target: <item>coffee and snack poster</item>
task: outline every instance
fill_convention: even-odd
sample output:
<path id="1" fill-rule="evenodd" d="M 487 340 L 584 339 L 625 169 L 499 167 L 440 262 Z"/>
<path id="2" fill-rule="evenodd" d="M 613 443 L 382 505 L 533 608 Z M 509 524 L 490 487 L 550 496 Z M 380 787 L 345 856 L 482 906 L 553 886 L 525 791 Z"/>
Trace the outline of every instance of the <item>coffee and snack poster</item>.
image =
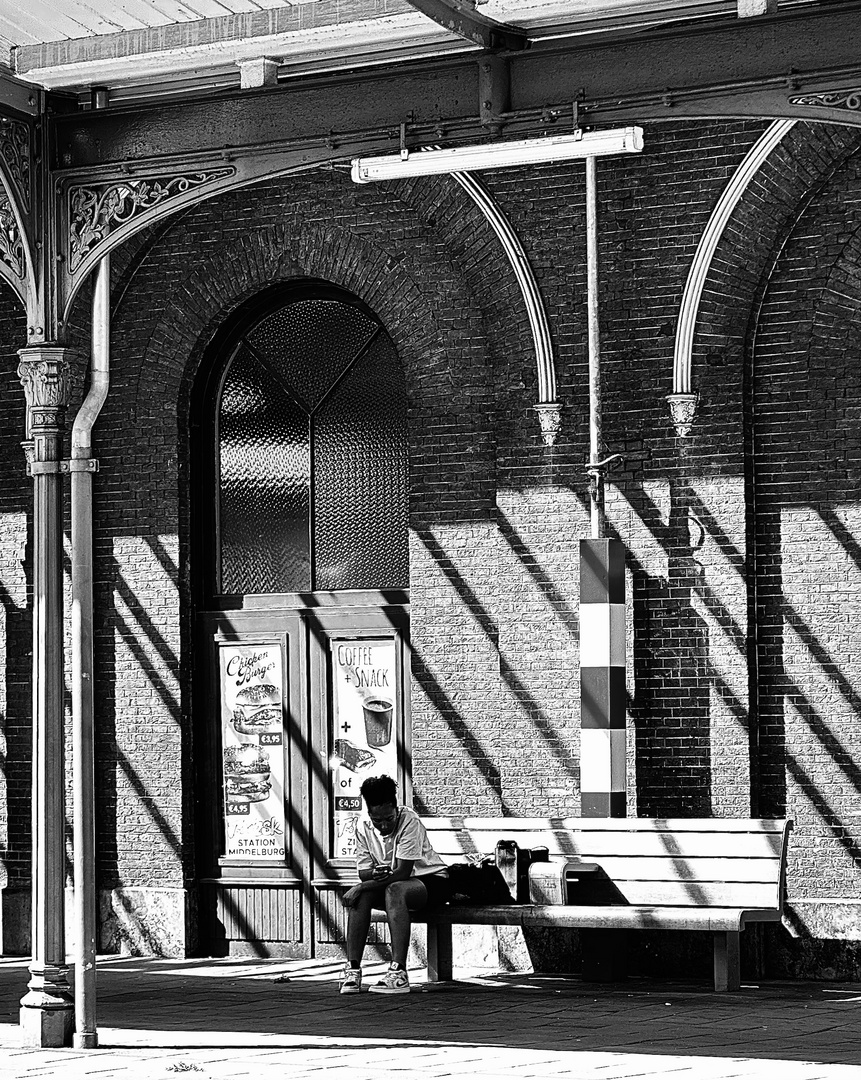
<path id="1" fill-rule="evenodd" d="M 364 639 L 331 641 L 334 695 L 332 752 L 330 758 L 334 820 L 332 858 L 353 857 L 356 852 L 356 829 L 364 809 L 359 791 L 365 777 L 386 774 L 398 780 L 396 668 L 395 639 Z"/>
<path id="2" fill-rule="evenodd" d="M 278 644 L 224 645 L 219 650 L 223 785 L 224 805 L 224 858 L 260 861 L 285 859 L 284 766 L 284 687 L 281 649 Z"/>

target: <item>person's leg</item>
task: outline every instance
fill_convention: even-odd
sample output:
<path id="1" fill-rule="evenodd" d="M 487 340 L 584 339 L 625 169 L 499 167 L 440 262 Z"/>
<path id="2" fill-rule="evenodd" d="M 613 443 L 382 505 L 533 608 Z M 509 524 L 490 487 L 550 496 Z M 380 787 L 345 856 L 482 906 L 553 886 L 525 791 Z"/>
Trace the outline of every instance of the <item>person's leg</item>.
<path id="1" fill-rule="evenodd" d="M 413 878 L 389 885 L 385 891 L 385 906 L 391 939 L 392 961 L 405 969 L 410 940 L 411 924 L 410 911 L 421 910 L 427 903 L 427 891 L 419 879 Z"/>
<path id="2" fill-rule="evenodd" d="M 357 904 L 348 909 L 346 943 L 347 961 L 350 968 L 356 969 L 360 968 L 371 922 L 373 908 L 383 908 L 384 903 L 382 890 L 373 889 L 362 893 Z"/>

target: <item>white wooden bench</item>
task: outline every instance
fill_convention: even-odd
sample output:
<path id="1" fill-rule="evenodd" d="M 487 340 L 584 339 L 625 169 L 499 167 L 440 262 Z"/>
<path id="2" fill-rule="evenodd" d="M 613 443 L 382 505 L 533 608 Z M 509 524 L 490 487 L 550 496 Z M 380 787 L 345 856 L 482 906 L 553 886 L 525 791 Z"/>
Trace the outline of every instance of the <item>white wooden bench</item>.
<path id="1" fill-rule="evenodd" d="M 702 930 L 714 934 L 714 987 L 717 992 L 740 988 L 740 933 L 749 922 L 779 922 L 784 902 L 787 841 L 792 822 L 772 819 L 504 819 L 422 818 L 435 848 L 448 863 L 463 861 L 468 854 L 493 854 L 500 839 L 515 840 L 521 848 L 548 847 L 551 860 L 579 859 L 599 866 L 613 884 L 618 898 L 613 904 L 555 905 L 521 904 L 502 905 L 448 904 L 414 920 L 428 923 L 428 977 L 433 982 L 452 978 L 452 924 L 472 924 L 570 928 Z"/>

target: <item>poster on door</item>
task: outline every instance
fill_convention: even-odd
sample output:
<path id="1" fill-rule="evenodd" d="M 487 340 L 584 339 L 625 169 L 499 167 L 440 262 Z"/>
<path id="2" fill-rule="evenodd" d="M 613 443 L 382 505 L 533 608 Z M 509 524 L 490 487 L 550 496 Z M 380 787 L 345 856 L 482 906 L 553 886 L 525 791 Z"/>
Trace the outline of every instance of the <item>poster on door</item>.
<path id="1" fill-rule="evenodd" d="M 334 691 L 333 732 L 330 766 L 334 820 L 332 857 L 353 857 L 356 852 L 356 829 L 363 810 L 360 788 L 365 778 L 385 774 L 398 781 L 396 654 L 394 638 L 375 639 L 335 640 L 331 642 Z"/>
<path id="2" fill-rule="evenodd" d="M 281 648 L 278 643 L 250 645 L 224 645 L 219 648 L 220 679 L 222 772 L 223 776 L 225 858 L 258 861 L 285 860 L 285 847 L 284 686 Z"/>

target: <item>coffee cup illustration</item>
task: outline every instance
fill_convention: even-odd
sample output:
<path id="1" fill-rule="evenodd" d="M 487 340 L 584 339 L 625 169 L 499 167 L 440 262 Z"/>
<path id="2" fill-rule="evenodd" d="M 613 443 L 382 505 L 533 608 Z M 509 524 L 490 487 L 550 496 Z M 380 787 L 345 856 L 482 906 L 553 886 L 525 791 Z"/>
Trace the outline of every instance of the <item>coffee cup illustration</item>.
<path id="1" fill-rule="evenodd" d="M 390 700 L 380 697 L 374 697 L 363 700 L 363 709 L 367 744 L 371 747 L 381 747 L 386 745 L 391 741 L 393 704 Z"/>

